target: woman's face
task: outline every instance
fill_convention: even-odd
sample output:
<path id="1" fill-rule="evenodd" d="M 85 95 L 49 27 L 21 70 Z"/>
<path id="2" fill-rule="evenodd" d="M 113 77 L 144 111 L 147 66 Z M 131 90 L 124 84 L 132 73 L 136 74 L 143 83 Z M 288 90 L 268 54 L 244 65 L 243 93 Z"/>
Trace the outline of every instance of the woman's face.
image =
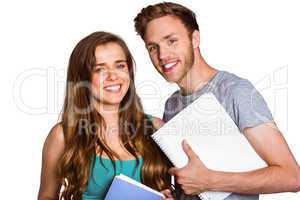
<path id="1" fill-rule="evenodd" d="M 91 79 L 92 85 L 92 93 L 94 97 L 98 100 L 100 104 L 105 105 L 119 105 L 126 94 L 128 90 L 130 83 L 130 78 L 128 66 L 126 57 L 124 52 L 122 48 L 116 43 L 111 42 L 106 44 L 98 46 L 95 51 L 96 64 L 93 68 Z"/>

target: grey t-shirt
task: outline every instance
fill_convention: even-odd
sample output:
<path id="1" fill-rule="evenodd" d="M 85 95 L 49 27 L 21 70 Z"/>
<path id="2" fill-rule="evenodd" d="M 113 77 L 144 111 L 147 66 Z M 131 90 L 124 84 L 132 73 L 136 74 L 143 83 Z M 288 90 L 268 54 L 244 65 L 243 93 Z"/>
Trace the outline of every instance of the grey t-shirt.
<path id="1" fill-rule="evenodd" d="M 166 123 L 169 120 L 200 96 L 205 93 L 211 92 L 215 95 L 217 99 L 236 124 L 242 133 L 245 128 L 254 127 L 260 124 L 268 122 L 273 122 L 273 117 L 264 99 L 251 83 L 247 80 L 239 77 L 231 73 L 223 71 L 219 71 L 204 87 L 190 95 L 183 96 L 179 90 L 171 95 L 166 102 L 163 119 Z M 259 200 L 259 195 L 244 195 L 233 193 L 225 199 L 228 200 Z M 187 196 L 182 193 L 177 186 L 178 192 L 177 199 L 198 199 L 198 196 Z"/>

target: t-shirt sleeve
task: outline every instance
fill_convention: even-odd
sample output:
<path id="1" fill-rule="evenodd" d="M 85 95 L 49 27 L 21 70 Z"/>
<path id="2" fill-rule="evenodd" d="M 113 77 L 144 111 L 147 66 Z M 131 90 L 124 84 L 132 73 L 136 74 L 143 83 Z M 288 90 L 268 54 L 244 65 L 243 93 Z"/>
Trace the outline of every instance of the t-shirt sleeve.
<path id="1" fill-rule="evenodd" d="M 179 104 L 179 100 L 178 95 L 179 95 L 179 91 L 176 91 L 166 100 L 164 110 L 162 121 L 167 122 L 174 116 L 179 112 L 183 109 L 182 108 Z"/>
<path id="2" fill-rule="evenodd" d="M 244 79 L 239 82 L 240 83 L 235 84 L 231 90 L 231 96 L 233 104 L 233 109 L 235 121 L 237 125 L 241 132 L 246 128 L 254 127 L 261 124 L 269 122 L 273 122 L 273 118 L 269 108 L 268 108 L 267 104 L 262 96 L 252 84 L 248 80 Z"/>
<path id="3" fill-rule="evenodd" d="M 163 116 L 162 120 L 165 122 L 169 121 L 169 115 L 168 114 L 170 111 L 169 112 L 170 108 L 169 109 L 170 105 L 170 101 L 168 98 L 165 104 Z"/>

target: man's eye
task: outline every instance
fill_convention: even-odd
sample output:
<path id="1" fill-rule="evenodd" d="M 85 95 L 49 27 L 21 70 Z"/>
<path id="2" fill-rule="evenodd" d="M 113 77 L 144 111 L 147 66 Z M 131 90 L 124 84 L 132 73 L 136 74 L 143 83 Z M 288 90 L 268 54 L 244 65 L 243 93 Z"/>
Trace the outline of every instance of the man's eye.
<path id="1" fill-rule="evenodd" d="M 156 47 L 154 46 L 150 46 L 148 49 L 149 52 L 152 52 L 156 50 Z"/>
<path id="2" fill-rule="evenodd" d="M 173 43 L 177 42 L 177 39 L 171 39 L 168 41 L 169 45 L 175 44 Z"/>

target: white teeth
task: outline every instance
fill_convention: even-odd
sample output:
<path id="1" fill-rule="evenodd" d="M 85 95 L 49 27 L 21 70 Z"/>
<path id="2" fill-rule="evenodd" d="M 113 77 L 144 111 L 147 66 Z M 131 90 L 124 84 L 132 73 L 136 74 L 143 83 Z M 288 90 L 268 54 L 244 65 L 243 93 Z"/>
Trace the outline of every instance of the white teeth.
<path id="1" fill-rule="evenodd" d="M 164 67 L 165 68 L 167 69 L 172 67 L 178 62 L 173 62 L 171 63 L 165 64 Z"/>
<path id="2" fill-rule="evenodd" d="M 103 88 L 106 90 L 115 92 L 119 90 L 121 86 L 122 85 L 112 85 L 114 86 L 110 86 Z"/>

